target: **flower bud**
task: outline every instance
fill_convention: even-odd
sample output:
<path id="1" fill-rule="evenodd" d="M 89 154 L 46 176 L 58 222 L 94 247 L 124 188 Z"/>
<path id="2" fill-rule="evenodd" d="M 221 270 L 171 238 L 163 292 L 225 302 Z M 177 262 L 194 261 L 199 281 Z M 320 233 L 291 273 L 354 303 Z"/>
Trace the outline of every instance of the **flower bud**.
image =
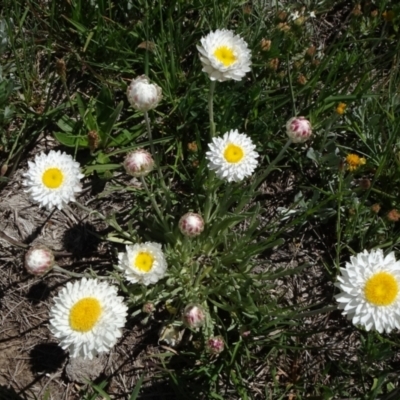
<path id="1" fill-rule="evenodd" d="M 123 164 L 125 169 L 128 174 L 137 177 L 145 176 L 149 174 L 152 170 L 154 166 L 154 161 L 151 154 L 147 151 L 143 149 L 137 149 L 127 155 L 125 159 Z"/>
<path id="2" fill-rule="evenodd" d="M 149 83 L 149 79 L 144 75 L 142 75 L 137 78 L 133 79 L 127 90 L 127 96 L 128 100 L 132 107 L 140 111 L 145 112 L 156 107 L 162 98 L 162 89 L 158 85 Z"/>
<path id="3" fill-rule="evenodd" d="M 204 229 L 204 220 L 199 214 L 190 212 L 185 214 L 180 218 L 179 223 L 179 228 L 183 235 L 190 237 L 194 237 L 199 235 Z"/>
<path id="4" fill-rule="evenodd" d="M 221 353 L 224 349 L 224 342 L 222 337 L 221 336 L 217 336 L 208 339 L 206 345 L 207 350 L 211 353 L 213 354 L 217 354 Z"/>
<path id="5" fill-rule="evenodd" d="M 142 310 L 143 313 L 148 314 L 150 315 L 154 313 L 155 309 L 155 305 L 153 303 L 149 302 L 148 302 L 143 305 Z"/>
<path id="6" fill-rule="evenodd" d="M 392 209 L 387 215 L 387 219 L 391 222 L 398 222 L 400 219 L 400 214 L 396 209 Z"/>
<path id="7" fill-rule="evenodd" d="M 50 249 L 43 245 L 39 244 L 40 245 L 35 245 L 29 249 L 25 256 L 25 267 L 27 271 L 31 274 L 39 276 L 44 274 L 54 267 L 55 262 L 53 253 Z"/>
<path id="8" fill-rule="evenodd" d="M 286 128 L 288 137 L 295 143 L 302 143 L 306 141 L 311 137 L 312 133 L 311 123 L 304 117 L 300 116 L 301 117 L 294 117 L 289 120 L 286 124 Z"/>
<path id="9" fill-rule="evenodd" d="M 376 203 L 371 206 L 371 211 L 376 214 L 378 214 L 380 212 L 381 208 L 380 204 Z"/>
<path id="10" fill-rule="evenodd" d="M 182 315 L 182 319 L 184 324 L 188 327 L 194 329 L 198 328 L 204 325 L 205 321 L 205 313 L 202 307 L 198 305 L 192 304 L 188 304 L 185 308 Z"/>

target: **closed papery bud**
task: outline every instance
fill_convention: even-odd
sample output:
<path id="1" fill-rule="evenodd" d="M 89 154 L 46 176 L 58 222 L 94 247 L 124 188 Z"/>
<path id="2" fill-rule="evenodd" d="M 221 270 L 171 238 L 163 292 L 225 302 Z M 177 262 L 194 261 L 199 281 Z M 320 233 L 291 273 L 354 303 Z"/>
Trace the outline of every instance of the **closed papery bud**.
<path id="1" fill-rule="evenodd" d="M 208 339 L 206 345 L 207 350 L 212 354 L 217 354 L 221 353 L 224 349 L 224 341 L 222 337 L 220 336 L 216 336 Z"/>
<path id="2" fill-rule="evenodd" d="M 156 84 L 151 84 L 148 79 L 146 75 L 142 75 L 132 81 L 127 90 L 127 96 L 128 100 L 132 107 L 140 111 L 146 112 L 156 107 L 162 98 L 162 89 Z"/>
<path id="3" fill-rule="evenodd" d="M 190 304 L 185 307 L 185 308 L 182 315 L 182 319 L 184 324 L 188 327 L 194 329 L 199 328 L 204 325 L 205 321 L 205 313 L 202 307 L 198 305 L 194 304 Z"/>
<path id="4" fill-rule="evenodd" d="M 149 315 L 154 313 L 155 309 L 155 305 L 153 303 L 149 302 L 148 302 L 144 304 L 142 308 L 142 312 Z"/>
<path id="5" fill-rule="evenodd" d="M 286 124 L 286 129 L 288 137 L 295 143 L 302 143 L 306 141 L 311 138 L 312 132 L 311 124 L 305 117 L 299 116 L 301 117 L 294 117 L 289 120 Z"/>
<path id="6" fill-rule="evenodd" d="M 179 223 L 179 228 L 183 235 L 189 237 L 193 237 L 197 236 L 203 232 L 204 228 L 204 220 L 199 214 L 190 212 L 185 214 L 180 218 Z"/>
<path id="7" fill-rule="evenodd" d="M 31 274 L 39 276 L 44 274 L 54 267 L 55 262 L 54 255 L 50 249 L 43 245 L 39 244 L 40 245 L 35 245 L 29 249 L 25 256 L 25 267 L 27 271 Z"/>
<path id="8" fill-rule="evenodd" d="M 154 161 L 151 154 L 147 151 L 143 149 L 137 149 L 127 155 L 125 159 L 123 164 L 125 169 L 128 174 L 137 177 L 145 176 L 149 174 L 153 170 L 154 166 Z"/>

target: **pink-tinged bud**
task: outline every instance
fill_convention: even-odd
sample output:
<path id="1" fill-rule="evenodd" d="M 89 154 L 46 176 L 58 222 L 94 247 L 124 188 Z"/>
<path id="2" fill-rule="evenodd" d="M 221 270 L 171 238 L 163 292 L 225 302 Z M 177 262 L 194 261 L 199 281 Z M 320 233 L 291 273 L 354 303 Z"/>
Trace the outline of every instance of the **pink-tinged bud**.
<path id="1" fill-rule="evenodd" d="M 125 159 L 123 164 L 125 169 L 128 174 L 137 177 L 145 176 L 149 174 L 153 170 L 154 166 L 154 161 L 150 153 L 143 149 L 137 149 L 127 155 Z"/>
<path id="2" fill-rule="evenodd" d="M 217 336 L 208 339 L 206 345 L 207 350 L 211 353 L 213 354 L 217 354 L 221 353 L 224 349 L 224 341 L 222 337 L 221 336 Z"/>
<path id="3" fill-rule="evenodd" d="M 158 85 L 149 83 L 149 79 L 144 75 L 142 75 L 137 78 L 133 79 L 127 90 L 127 96 L 128 100 L 132 107 L 140 111 L 145 112 L 156 107 L 162 98 L 162 89 Z"/>
<path id="4" fill-rule="evenodd" d="M 185 325 L 190 328 L 195 329 L 200 327 L 204 325 L 205 321 L 205 313 L 202 307 L 198 305 L 192 304 L 188 304 L 190 305 L 186 306 L 183 312 L 182 319 Z"/>
<path id="5" fill-rule="evenodd" d="M 304 117 L 294 117 L 289 120 L 286 125 L 287 134 L 290 139 L 295 143 L 302 143 L 306 141 L 311 137 L 312 133 L 311 123 Z"/>
<path id="6" fill-rule="evenodd" d="M 39 244 L 40 245 L 35 245 L 29 249 L 25 256 L 25 267 L 27 271 L 31 274 L 39 276 L 44 274 L 54 267 L 55 262 L 53 253 L 50 249 L 43 245 Z"/>
<path id="7" fill-rule="evenodd" d="M 190 237 L 195 237 L 202 233 L 204 229 L 204 220 L 199 214 L 190 212 L 185 214 L 180 218 L 179 223 L 179 228 L 183 235 Z"/>
<path id="8" fill-rule="evenodd" d="M 148 302 L 144 304 L 142 308 L 142 312 L 146 314 L 153 314 L 153 313 L 155 310 L 155 305 L 153 303 L 149 302 Z"/>

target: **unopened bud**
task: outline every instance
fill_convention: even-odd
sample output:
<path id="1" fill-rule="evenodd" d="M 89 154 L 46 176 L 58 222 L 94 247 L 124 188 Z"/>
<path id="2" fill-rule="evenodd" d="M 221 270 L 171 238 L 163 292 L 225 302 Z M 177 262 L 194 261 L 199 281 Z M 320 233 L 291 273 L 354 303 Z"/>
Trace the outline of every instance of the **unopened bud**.
<path id="1" fill-rule="evenodd" d="M 179 223 L 179 228 L 183 235 L 189 237 L 193 237 L 197 236 L 203 232 L 204 228 L 204 220 L 199 214 L 190 212 L 185 214 L 180 218 Z"/>
<path id="2" fill-rule="evenodd" d="M 65 83 L 66 79 L 66 65 L 64 59 L 61 58 L 61 59 L 56 58 L 56 72 Z"/>
<path id="3" fill-rule="evenodd" d="M 279 63 L 279 59 L 277 58 L 273 58 L 275 59 L 271 59 L 268 64 L 269 69 L 276 71 L 278 69 Z"/>
<path id="4" fill-rule="evenodd" d="M 282 22 L 286 21 L 287 17 L 288 17 L 288 13 L 285 11 L 279 11 L 277 15 L 277 19 Z"/>
<path id="5" fill-rule="evenodd" d="M 149 83 L 149 79 L 144 75 L 142 75 L 132 81 L 127 90 L 127 97 L 132 107 L 140 111 L 145 112 L 156 107 L 162 98 L 162 89 L 158 85 Z"/>
<path id="6" fill-rule="evenodd" d="M 304 117 L 300 116 L 298 117 L 294 117 L 289 120 L 286 124 L 286 129 L 288 137 L 295 143 L 302 143 L 311 138 L 312 132 L 311 123 Z"/>
<path id="7" fill-rule="evenodd" d="M 222 337 L 220 336 L 215 336 L 217 337 L 213 337 L 207 340 L 206 347 L 209 352 L 213 354 L 217 354 L 221 353 L 224 349 L 224 341 Z"/>
<path id="8" fill-rule="evenodd" d="M 96 130 L 92 130 L 88 132 L 88 142 L 90 150 L 93 151 L 98 148 L 100 140 L 99 136 Z"/>
<path id="9" fill-rule="evenodd" d="M 7 164 L 3 164 L 0 170 L 0 176 L 4 176 L 6 173 L 8 169 L 8 165 Z"/>
<path id="10" fill-rule="evenodd" d="M 400 214 L 396 209 L 392 209 L 387 215 L 387 219 L 391 222 L 398 222 L 400 219 Z"/>
<path id="11" fill-rule="evenodd" d="M 261 50 L 264 51 L 269 51 L 271 47 L 272 42 L 270 41 L 272 40 L 268 40 L 263 38 L 261 41 L 260 46 L 261 44 Z"/>
<path id="12" fill-rule="evenodd" d="M 155 312 L 155 307 L 153 303 L 149 302 L 148 302 L 144 304 L 142 308 L 142 312 L 146 314 L 153 314 L 154 310 Z"/>
<path id="13" fill-rule="evenodd" d="M 302 74 L 301 73 L 298 77 L 297 81 L 300 85 L 304 86 L 307 82 L 307 78 Z"/>
<path id="14" fill-rule="evenodd" d="M 143 149 L 137 149 L 127 155 L 124 161 L 123 165 L 127 173 L 132 176 L 139 177 L 148 175 L 153 169 L 154 165 L 154 161 L 151 154 L 147 151 Z"/>
<path id="15" fill-rule="evenodd" d="M 44 274 L 53 268 L 55 261 L 53 253 L 50 249 L 43 245 L 39 244 L 40 245 L 35 245 L 29 249 L 25 256 L 25 268 L 30 274 L 39 276 Z"/>
<path id="16" fill-rule="evenodd" d="M 186 306 L 183 312 L 182 317 L 183 323 L 188 327 L 194 329 L 198 328 L 204 325 L 205 321 L 205 313 L 202 307 L 198 305 L 192 304 L 188 304 L 190 305 Z"/>
<path id="17" fill-rule="evenodd" d="M 306 56 L 310 58 L 311 58 L 315 55 L 316 51 L 316 47 L 315 46 L 311 46 L 307 49 L 306 54 Z"/>
<path id="18" fill-rule="evenodd" d="M 356 16 L 358 16 L 362 15 L 361 5 L 360 4 L 356 4 L 352 11 L 352 14 Z"/>
<path id="19" fill-rule="evenodd" d="M 373 204 L 371 207 L 371 211 L 376 214 L 378 214 L 380 212 L 381 206 L 377 203 Z"/>
<path id="20" fill-rule="evenodd" d="M 369 179 L 365 178 L 359 181 L 359 187 L 364 190 L 368 190 L 371 186 L 371 181 Z"/>

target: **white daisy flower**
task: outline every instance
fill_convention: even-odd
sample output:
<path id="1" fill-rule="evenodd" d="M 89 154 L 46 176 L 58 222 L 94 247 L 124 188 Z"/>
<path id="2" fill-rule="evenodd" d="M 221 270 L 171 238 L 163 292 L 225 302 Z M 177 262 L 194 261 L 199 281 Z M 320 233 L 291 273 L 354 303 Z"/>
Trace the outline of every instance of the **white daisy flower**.
<path id="1" fill-rule="evenodd" d="M 254 152 L 255 146 L 247 135 L 238 132 L 238 130 L 232 130 L 224 134 L 223 138 L 213 138 L 213 142 L 209 144 L 209 150 L 206 154 L 206 158 L 209 160 L 208 167 L 216 172 L 217 176 L 222 179 L 225 179 L 229 182 L 235 182 L 243 180 L 246 177 L 251 175 L 258 164 L 257 159 L 259 156 L 255 150 Z"/>
<path id="2" fill-rule="evenodd" d="M 339 309 L 343 310 L 343 315 L 347 315 L 348 319 L 352 320 L 353 324 L 358 324 L 364 326 L 367 331 L 371 330 L 376 330 L 381 333 L 385 331 L 388 332 L 396 328 L 400 330 L 400 262 L 396 261 L 393 251 L 385 257 L 382 250 L 378 249 L 370 252 L 366 251 L 350 258 L 350 263 L 346 263 L 346 268 L 341 268 L 341 276 L 338 277 L 338 281 L 335 285 L 343 291 L 335 296 L 339 304 Z"/>
<path id="3" fill-rule="evenodd" d="M 216 80 L 221 82 L 231 79 L 239 81 L 243 78 L 246 73 L 250 71 L 251 59 L 250 61 L 251 53 L 246 42 L 238 35 L 234 35 L 232 31 L 224 29 L 211 32 L 205 37 L 201 38 L 201 46 L 196 46 L 200 53 L 200 57 L 203 67 L 202 71 L 207 73 L 212 81 Z"/>
<path id="4" fill-rule="evenodd" d="M 100 282 L 95 279 L 88 279 L 84 278 L 74 283 L 68 282 L 55 299 L 55 303 L 50 312 L 50 329 L 54 336 L 60 340 L 62 349 L 69 351 L 72 358 L 80 357 L 86 359 L 91 359 L 99 353 L 108 352 L 116 343 L 122 334 L 121 330 L 125 325 L 127 313 L 127 307 L 123 302 L 123 298 L 117 295 L 117 288 L 104 281 Z"/>
<path id="5" fill-rule="evenodd" d="M 145 243 L 126 246 L 126 252 L 118 255 L 119 260 L 118 269 L 124 272 L 127 280 L 132 283 L 141 283 L 145 285 L 153 284 L 164 277 L 167 267 L 167 263 L 160 244 L 151 242 L 145 242 Z"/>
<path id="6" fill-rule="evenodd" d="M 61 210 L 67 203 L 75 201 L 75 194 L 81 191 L 80 179 L 84 177 L 80 170 L 80 164 L 74 160 L 71 156 L 63 152 L 51 150 L 47 155 L 43 153 L 37 154 L 33 162 L 28 161 L 29 169 L 23 175 L 25 179 L 22 184 L 27 187 L 26 191 L 34 202 L 38 203 L 40 207 L 46 207 L 49 211 L 55 207 Z"/>

